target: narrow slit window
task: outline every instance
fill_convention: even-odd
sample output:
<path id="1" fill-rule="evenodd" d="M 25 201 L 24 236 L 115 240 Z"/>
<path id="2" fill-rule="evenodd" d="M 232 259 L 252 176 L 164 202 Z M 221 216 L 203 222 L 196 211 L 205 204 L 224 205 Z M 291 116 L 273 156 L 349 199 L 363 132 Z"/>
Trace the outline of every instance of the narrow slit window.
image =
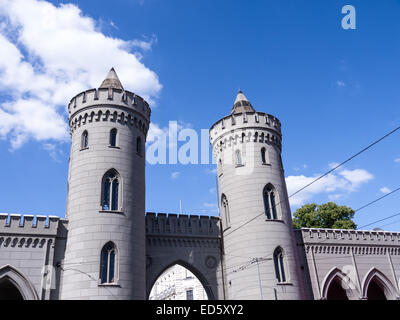
<path id="1" fill-rule="evenodd" d="M 115 147 L 117 144 L 117 128 L 116 130 L 115 128 L 110 131 L 110 142 L 109 140 L 110 146 Z"/>
<path id="2" fill-rule="evenodd" d="M 261 152 L 262 163 L 264 164 L 268 163 L 266 161 L 266 150 L 267 149 L 263 148 L 262 147 Z"/>
<path id="3" fill-rule="evenodd" d="M 236 152 L 236 165 L 238 166 L 242 166 L 242 159 L 241 152 L 242 151 L 238 150 Z"/>
<path id="4" fill-rule="evenodd" d="M 137 154 L 142 155 L 142 141 L 140 137 L 137 137 L 136 146 L 136 150 Z"/>
<path id="5" fill-rule="evenodd" d="M 228 228 L 230 225 L 230 217 L 229 206 L 228 201 L 225 195 L 223 193 L 222 197 L 222 201 L 223 216 L 225 224 L 225 228 Z"/>
<path id="6" fill-rule="evenodd" d="M 81 142 L 81 149 L 88 148 L 88 141 L 89 143 L 88 136 L 88 131 L 85 130 L 82 135 Z"/>

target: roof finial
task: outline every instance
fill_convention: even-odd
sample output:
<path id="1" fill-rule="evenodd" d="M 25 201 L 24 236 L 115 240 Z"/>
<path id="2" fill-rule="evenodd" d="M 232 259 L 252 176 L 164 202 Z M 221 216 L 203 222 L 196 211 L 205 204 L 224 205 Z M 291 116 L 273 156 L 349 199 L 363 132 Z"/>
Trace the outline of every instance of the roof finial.
<path id="1" fill-rule="evenodd" d="M 242 90 L 239 89 L 232 111 L 233 114 L 238 113 L 251 112 L 255 112 L 255 111 L 251 104 L 246 97 L 242 91 Z"/>
<path id="2" fill-rule="evenodd" d="M 124 90 L 122 85 L 118 77 L 114 68 L 112 67 L 107 75 L 105 79 L 102 83 L 100 87 L 101 88 L 113 88 L 117 89 Z"/>

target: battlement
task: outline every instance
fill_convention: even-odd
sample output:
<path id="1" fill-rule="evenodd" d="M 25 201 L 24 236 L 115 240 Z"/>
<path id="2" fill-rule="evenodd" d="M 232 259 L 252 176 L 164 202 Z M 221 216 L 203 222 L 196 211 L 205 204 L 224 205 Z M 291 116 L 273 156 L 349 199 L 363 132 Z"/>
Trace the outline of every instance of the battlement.
<path id="1" fill-rule="evenodd" d="M 375 230 L 360 230 L 338 229 L 329 229 L 307 228 L 302 228 L 301 232 L 304 244 L 330 244 L 334 243 L 341 244 L 353 244 L 358 245 L 362 244 L 371 245 L 400 245 L 400 232 L 396 232 Z"/>
<path id="2" fill-rule="evenodd" d="M 260 112 L 255 112 L 257 113 L 235 114 L 225 117 L 213 125 L 210 130 L 210 142 L 212 145 L 214 155 L 218 155 L 222 150 L 234 144 L 247 143 L 251 142 L 256 143 L 263 143 L 276 145 L 280 150 L 282 147 L 281 124 L 278 119 L 270 115 Z"/>
<path id="3" fill-rule="evenodd" d="M 188 215 L 183 215 L 159 213 L 158 214 L 149 212 L 147 213 L 145 218 L 146 224 L 146 235 L 169 235 L 178 236 L 180 235 L 185 236 L 189 235 L 199 237 L 209 237 L 220 238 L 220 218 L 216 217 Z"/>
<path id="4" fill-rule="evenodd" d="M 151 110 L 148 103 L 141 97 L 131 92 L 114 88 L 100 88 L 96 89 L 91 89 L 80 93 L 71 99 L 70 103 L 68 104 L 68 108 L 70 123 L 80 111 L 86 111 L 89 115 L 91 113 L 88 109 L 101 106 L 107 107 L 107 105 L 112 105 L 115 107 L 119 107 L 128 112 L 135 113 L 142 116 L 147 124 L 150 120 Z"/>
<path id="5" fill-rule="evenodd" d="M 49 236 L 56 236 L 59 232 L 60 227 L 62 226 L 62 232 L 66 234 L 66 229 L 68 221 L 60 218 L 56 216 L 30 215 L 0 213 L 0 235 L 6 235 L 10 234 L 17 235 L 26 235 Z"/>
<path id="6" fill-rule="evenodd" d="M 247 113 L 232 114 L 225 117 L 214 124 L 210 129 L 210 141 L 212 145 L 218 140 L 222 139 L 226 140 L 227 136 L 231 136 L 235 139 L 236 135 L 240 140 L 242 136 L 238 133 L 234 134 L 234 130 L 252 129 L 261 131 L 258 137 L 265 136 L 264 138 L 271 137 L 271 141 L 276 140 L 280 143 L 281 139 L 281 123 L 276 117 L 262 112 L 245 112 Z"/>

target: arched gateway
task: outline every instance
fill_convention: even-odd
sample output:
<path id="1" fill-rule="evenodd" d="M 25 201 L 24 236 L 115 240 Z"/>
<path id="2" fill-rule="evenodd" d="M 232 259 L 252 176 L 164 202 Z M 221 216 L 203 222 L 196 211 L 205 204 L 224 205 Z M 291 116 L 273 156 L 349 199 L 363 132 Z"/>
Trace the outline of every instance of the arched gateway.
<path id="1" fill-rule="evenodd" d="M 148 213 L 146 216 L 146 295 L 147 299 L 156 280 L 162 273 L 173 265 L 178 264 L 186 268 L 190 271 L 199 279 L 205 290 L 209 300 L 219 299 L 223 299 L 222 272 L 221 272 L 219 219 L 215 217 L 201 216 L 171 215 Z"/>
<path id="2" fill-rule="evenodd" d="M 20 272 L 15 268 L 9 265 L 6 265 L 0 268 L 0 300 L 37 300 L 38 296 L 34 288 L 27 278 Z"/>

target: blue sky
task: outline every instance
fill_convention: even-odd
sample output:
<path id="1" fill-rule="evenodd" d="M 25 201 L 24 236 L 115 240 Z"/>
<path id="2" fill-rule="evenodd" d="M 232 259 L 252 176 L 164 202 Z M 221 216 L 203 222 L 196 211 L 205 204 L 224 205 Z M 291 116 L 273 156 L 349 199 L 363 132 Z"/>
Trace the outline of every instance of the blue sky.
<path id="1" fill-rule="evenodd" d="M 395 0 L 379 1 L 251 1 L 117 0 L 104 2 L 84 1 L 15 1 L 12 7 L 7 0 L 0 0 L 0 44 L 4 50 L 0 54 L 0 161 L 2 175 L 0 212 L 65 216 L 67 167 L 70 146 L 66 126 L 65 106 L 74 94 L 100 84 L 110 67 L 114 66 L 125 88 L 145 96 L 151 102 L 153 128 L 161 132 L 167 128 L 170 120 L 177 121 L 181 127 L 192 128 L 199 132 L 230 112 L 238 89 L 242 89 L 256 110 L 273 114 L 281 120 L 283 133 L 283 160 L 290 193 L 329 169 L 331 165 L 344 160 L 400 124 L 399 56 L 400 52 L 400 2 Z M 355 209 L 400 186 L 400 159 L 399 136 L 398 132 L 355 159 L 319 184 L 306 190 L 291 202 L 293 210 L 303 203 L 333 201 Z M 146 203 L 148 212 L 178 213 L 181 199 L 184 213 L 216 215 L 215 173 L 213 165 L 147 165 L 146 174 L 147 194 Z M 359 226 L 400 212 L 398 192 L 356 214 L 355 220 Z M 357 19 L 356 31 L 341 29 L 342 8 L 346 3 L 356 7 Z M 394 218 L 373 228 L 389 223 L 384 229 L 400 231 L 400 222 Z M 89 48 L 83 41 L 92 35 L 93 44 Z M 27 10 L 38 14 L 25 15 Z"/>

